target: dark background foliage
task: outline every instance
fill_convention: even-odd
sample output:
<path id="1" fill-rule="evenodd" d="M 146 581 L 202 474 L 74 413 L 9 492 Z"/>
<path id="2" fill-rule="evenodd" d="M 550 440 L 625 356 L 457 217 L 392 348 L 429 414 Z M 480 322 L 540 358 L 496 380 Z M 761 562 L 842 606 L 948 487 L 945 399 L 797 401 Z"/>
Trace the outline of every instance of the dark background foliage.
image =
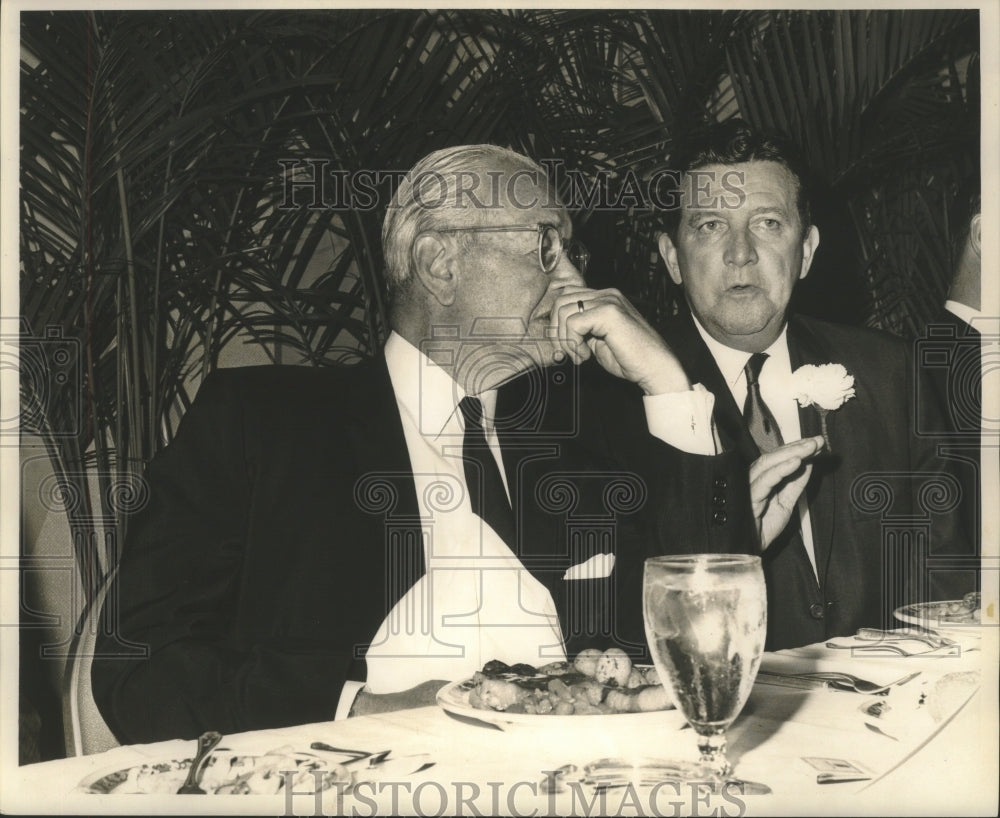
<path id="1" fill-rule="evenodd" d="M 392 185 L 381 183 L 370 207 L 337 208 L 314 202 L 307 186 L 294 190 L 298 207 L 288 207 L 289 180 L 308 181 L 318 166 L 345 171 L 405 170 L 426 153 L 445 146 L 483 141 L 507 145 L 539 159 L 558 159 L 585 179 L 604 178 L 612 202 L 630 177 L 643 181 L 669 165 L 677 137 L 705 123 L 735 117 L 789 135 L 803 147 L 816 174 L 815 218 L 824 239 L 811 273 L 797 294 L 797 308 L 817 316 L 881 327 L 912 338 L 943 301 L 949 280 L 950 204 L 960 186 L 979 174 L 979 24 L 977 11 L 550 11 L 295 10 L 291 11 L 69 11 L 21 13 L 21 166 L 22 430 L 44 443 L 63 491 L 86 600 L 113 567 L 125 522 L 114 496 L 170 438 L 200 379 L 239 347 L 273 362 L 316 365 L 350 362 L 375 351 L 387 333 L 379 230 Z M 580 236 L 593 252 L 591 284 L 620 287 L 654 322 L 673 312 L 678 296 L 654 250 L 661 214 L 644 206 L 601 208 L 575 201 L 565 187 Z M 63 340 L 70 365 L 53 370 L 53 336 Z M 113 537 L 99 538 L 95 520 L 113 520 Z"/>

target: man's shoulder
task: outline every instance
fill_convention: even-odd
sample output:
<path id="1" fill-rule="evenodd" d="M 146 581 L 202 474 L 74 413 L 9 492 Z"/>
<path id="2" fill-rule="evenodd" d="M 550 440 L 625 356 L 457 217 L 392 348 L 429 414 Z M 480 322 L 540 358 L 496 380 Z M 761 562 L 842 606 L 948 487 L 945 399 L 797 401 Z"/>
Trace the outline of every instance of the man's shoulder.
<path id="1" fill-rule="evenodd" d="M 387 379 L 384 362 L 379 359 L 366 359 L 356 364 L 321 367 L 290 365 L 264 365 L 215 369 L 203 382 L 198 392 L 199 401 L 227 399 L 264 406 L 271 404 L 290 406 L 319 401 L 342 402 L 349 396 L 380 382 L 380 373 Z"/>
<path id="2" fill-rule="evenodd" d="M 881 355 L 904 355 L 909 348 L 909 344 L 906 340 L 880 329 L 830 322 L 802 315 L 793 315 L 789 322 L 790 338 L 795 342 L 810 339 L 818 339 L 830 347 L 847 354 L 860 353 L 866 357 Z"/>

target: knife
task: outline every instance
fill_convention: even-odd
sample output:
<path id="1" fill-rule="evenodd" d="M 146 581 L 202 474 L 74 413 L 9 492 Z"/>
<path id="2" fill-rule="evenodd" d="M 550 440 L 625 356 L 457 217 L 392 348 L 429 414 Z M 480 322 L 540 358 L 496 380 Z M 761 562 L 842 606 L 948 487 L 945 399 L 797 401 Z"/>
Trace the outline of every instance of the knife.
<path id="1" fill-rule="evenodd" d="M 823 784 L 842 783 L 872 780 L 872 776 L 861 773 L 833 772 L 825 772 L 817 775 L 817 784 Z"/>
<path id="2" fill-rule="evenodd" d="M 691 781 L 682 777 L 663 777 L 651 775 L 634 778 L 627 778 L 607 776 L 591 776 L 580 779 L 581 783 L 592 786 L 599 792 L 622 788 L 640 786 L 649 786 L 671 782 L 681 785 L 704 787 L 714 796 L 724 792 L 731 795 L 769 795 L 773 790 L 765 784 L 741 779 L 727 779 L 723 781 L 711 781 L 707 780 Z"/>
<path id="3" fill-rule="evenodd" d="M 411 775 L 435 765 L 429 753 L 417 753 L 403 756 L 394 756 L 382 759 L 377 763 L 368 768 L 362 768 L 356 775 L 365 776 L 377 771 L 380 777 L 391 775 Z"/>

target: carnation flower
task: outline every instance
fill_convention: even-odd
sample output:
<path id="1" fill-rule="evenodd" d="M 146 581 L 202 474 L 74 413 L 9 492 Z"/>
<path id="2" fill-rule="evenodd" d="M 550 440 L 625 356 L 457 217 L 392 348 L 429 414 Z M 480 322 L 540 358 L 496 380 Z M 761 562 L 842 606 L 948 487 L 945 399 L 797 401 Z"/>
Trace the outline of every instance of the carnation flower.
<path id="1" fill-rule="evenodd" d="M 816 405 L 820 408 L 828 411 L 837 409 L 844 403 L 855 396 L 854 377 L 848 373 L 843 365 L 831 363 L 819 366 L 813 365 L 804 365 L 792 372 L 792 385 L 793 395 L 798 403 L 802 406 Z"/>
<path id="2" fill-rule="evenodd" d="M 804 365 L 792 372 L 792 393 L 799 405 L 804 407 L 815 405 L 820 415 L 822 432 L 827 450 L 831 450 L 827 427 L 827 412 L 838 408 L 855 396 L 854 379 L 841 364 L 830 363 L 823 365 Z"/>

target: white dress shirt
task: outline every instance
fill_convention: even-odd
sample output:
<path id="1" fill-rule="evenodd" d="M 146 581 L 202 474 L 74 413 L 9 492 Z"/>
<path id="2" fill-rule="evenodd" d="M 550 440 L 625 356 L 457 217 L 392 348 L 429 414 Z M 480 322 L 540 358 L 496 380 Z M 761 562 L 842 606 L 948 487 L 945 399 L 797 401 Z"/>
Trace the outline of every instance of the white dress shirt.
<path id="1" fill-rule="evenodd" d="M 386 341 L 385 358 L 400 414 L 423 525 L 425 574 L 398 602 L 378 630 L 366 655 L 368 677 L 364 688 L 373 693 L 401 692 L 429 679 L 453 680 L 468 677 L 490 659 L 538 664 L 566 659 L 557 612 L 547 588 L 536 580 L 494 530 L 472 511 L 465 483 L 463 458 L 464 420 L 457 406 L 466 393 L 449 374 L 394 331 Z M 650 431 L 669 444 L 694 454 L 715 454 L 711 420 L 714 396 L 702 387 L 688 392 L 645 397 L 644 406 Z M 493 424 L 497 393 L 492 390 L 476 395 L 482 401 L 484 430 L 509 495 L 501 452 Z M 613 570 L 613 559 L 570 568 L 567 581 Z M 337 718 L 345 718 L 362 683 L 347 682 L 337 710 Z"/>
<path id="2" fill-rule="evenodd" d="M 761 370 L 758 381 L 760 386 L 761 396 L 777 422 L 783 441 L 788 443 L 801 439 L 802 435 L 799 419 L 798 405 L 793 396 L 791 385 L 791 365 L 788 347 L 786 325 L 777 339 L 764 351 L 768 356 Z M 748 390 L 744 369 L 752 354 L 725 346 L 710 335 L 693 315 L 694 323 L 713 356 L 733 396 L 738 408 L 742 411 Z M 799 499 L 798 507 L 802 540 L 814 572 L 818 577 L 813 537 L 807 500 L 804 492 Z"/>
<path id="3" fill-rule="evenodd" d="M 963 321 L 971 327 L 978 329 L 977 324 L 981 320 L 983 313 L 980 311 L 963 303 L 951 300 L 945 302 L 944 308 Z"/>

